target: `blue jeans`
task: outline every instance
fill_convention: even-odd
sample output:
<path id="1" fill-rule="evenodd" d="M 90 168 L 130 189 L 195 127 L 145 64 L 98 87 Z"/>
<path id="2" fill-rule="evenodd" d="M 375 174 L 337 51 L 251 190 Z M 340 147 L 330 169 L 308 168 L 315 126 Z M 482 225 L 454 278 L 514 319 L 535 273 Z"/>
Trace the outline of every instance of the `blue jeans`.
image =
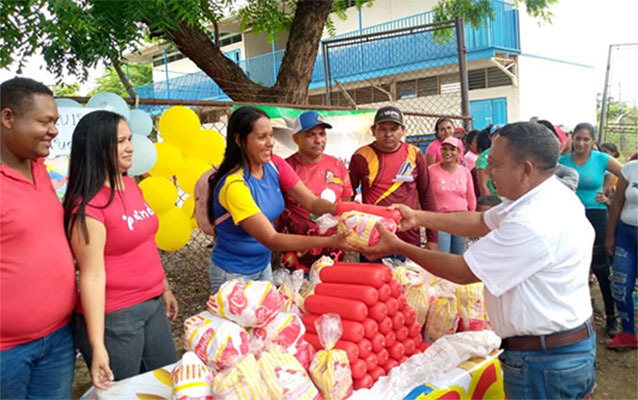
<path id="1" fill-rule="evenodd" d="M 120 380 L 162 367 L 177 361 L 177 356 L 162 296 L 160 296 L 141 303 L 105 314 L 104 342 L 109 358 L 109 364 L 116 380 Z M 90 370 L 92 361 L 92 350 L 89 340 L 85 321 L 82 314 L 76 313 L 73 317 L 73 323 L 76 345 L 79 349 Z"/>
<path id="2" fill-rule="evenodd" d="M 72 333 L 68 324 L 42 338 L 0 352 L 0 399 L 29 399 L 33 398 L 44 399 L 71 399 L 71 391 L 75 365 L 75 354 Z"/>
<path id="3" fill-rule="evenodd" d="M 211 293 L 215 293 L 218 291 L 222 284 L 229 280 L 236 279 L 247 281 L 253 280 L 266 281 L 272 281 L 272 268 L 270 263 L 262 270 L 252 274 L 245 274 L 229 272 L 211 262 L 210 261 L 209 278 L 211 286 Z"/>
<path id="4" fill-rule="evenodd" d="M 619 221 L 615 234 L 615 250 L 612 267 L 611 284 L 612 295 L 614 299 L 621 318 L 621 322 L 623 331 L 631 334 L 635 334 L 634 319 L 634 313 L 632 295 L 637 274 L 638 266 L 637 252 L 638 240 L 638 227 L 632 226 Z"/>
<path id="5" fill-rule="evenodd" d="M 595 381 L 595 368 L 596 348 L 595 333 L 590 320 L 586 323 L 590 332 L 590 337 L 580 342 L 562 347 L 542 350 L 526 351 L 506 350 L 500 357 L 503 372 L 505 393 L 508 399 L 582 399 L 592 392 Z"/>
<path id="6" fill-rule="evenodd" d="M 447 233 L 448 232 L 438 231 L 439 243 L 439 251 L 444 253 L 448 253 L 461 255 L 465 252 L 466 248 L 466 242 L 465 237 L 458 236 Z"/>

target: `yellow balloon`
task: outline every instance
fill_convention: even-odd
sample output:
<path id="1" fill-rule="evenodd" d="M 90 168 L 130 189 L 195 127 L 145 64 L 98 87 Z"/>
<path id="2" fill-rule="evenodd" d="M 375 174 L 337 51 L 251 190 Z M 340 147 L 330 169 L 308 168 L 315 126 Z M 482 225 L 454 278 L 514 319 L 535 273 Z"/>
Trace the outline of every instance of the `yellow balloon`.
<path id="1" fill-rule="evenodd" d="M 179 150 L 174 146 L 166 142 L 161 142 L 159 143 L 155 143 L 155 147 L 157 151 L 157 160 L 154 166 L 149 171 L 150 175 L 168 178 L 176 174 L 177 171 L 182 162 L 183 157 Z"/>
<path id="2" fill-rule="evenodd" d="M 195 184 L 204 172 L 211 168 L 206 162 L 200 159 L 187 157 L 184 160 L 177 173 L 177 182 L 183 191 L 192 195 L 194 191 Z"/>
<path id="3" fill-rule="evenodd" d="M 195 205 L 194 196 L 191 195 L 184 201 L 181 207 L 181 209 L 184 213 L 184 214 L 190 218 L 193 216 L 194 212 Z"/>
<path id="4" fill-rule="evenodd" d="M 221 162 L 223 158 L 226 145 L 226 140 L 218 131 L 211 129 L 204 129 L 196 133 L 193 141 L 189 149 L 188 156 L 199 158 L 214 166 L 218 166 Z"/>
<path id="5" fill-rule="evenodd" d="M 161 177 L 152 177 L 144 179 L 139 185 L 143 193 L 144 198 L 147 203 L 153 210 L 158 215 L 163 212 L 174 206 L 178 195 L 177 189 L 173 183 L 169 179 Z"/>
<path id="6" fill-rule="evenodd" d="M 180 135 L 174 143 L 175 145 L 181 152 L 184 157 L 192 157 L 191 153 L 196 144 L 197 136 L 200 131 L 199 127 L 192 129 L 191 128 L 185 129 L 180 133 Z"/>
<path id="7" fill-rule="evenodd" d="M 174 251 L 178 250 L 187 244 L 190 239 L 192 230 L 190 219 L 178 208 L 174 206 L 163 213 L 158 215 L 159 223 L 159 227 L 155 237 L 157 247 L 166 251 Z"/>
<path id="8" fill-rule="evenodd" d="M 196 113 L 190 108 L 183 106 L 173 106 L 168 109 L 161 115 L 158 126 L 160 134 L 165 141 L 172 144 L 177 145 L 193 132 L 200 129 L 200 120 Z"/>

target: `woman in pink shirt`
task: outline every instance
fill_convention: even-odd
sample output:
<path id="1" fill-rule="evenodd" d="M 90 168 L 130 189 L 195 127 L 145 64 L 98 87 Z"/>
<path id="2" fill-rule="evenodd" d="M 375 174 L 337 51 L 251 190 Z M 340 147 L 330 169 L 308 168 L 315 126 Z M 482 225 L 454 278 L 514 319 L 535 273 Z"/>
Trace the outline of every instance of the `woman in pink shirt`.
<path id="1" fill-rule="evenodd" d="M 455 130 L 454 126 L 451 120 L 446 118 L 441 118 L 436 121 L 434 128 L 435 132 L 436 140 L 429 144 L 426 150 L 425 155 L 427 165 L 432 165 L 442 161 L 441 147 L 444 140 L 449 137 L 453 137 Z M 463 155 L 464 153 L 464 147 L 461 141 L 460 143 L 459 162 L 462 166 L 464 163 Z"/>
<path id="2" fill-rule="evenodd" d="M 113 380 L 119 380 L 175 362 L 177 358 L 168 320 L 177 316 L 178 305 L 166 278 L 154 237 L 158 227 L 158 218 L 146 203 L 136 182 L 125 174 L 132 164 L 132 134 L 124 118 L 110 111 L 93 111 L 80 120 L 73 134 L 71 150 L 68 186 L 64 201 L 64 216 L 69 238 L 79 271 L 80 302 L 73 317 L 75 341 L 89 367 L 93 384 L 99 389 L 106 389 Z"/>
<path id="3" fill-rule="evenodd" d="M 473 211 L 476 207 L 476 200 L 471 173 L 466 167 L 458 164 L 458 160 L 461 150 L 460 140 L 453 137 L 449 137 L 442 142 L 441 150 L 442 162 L 429 166 L 430 183 L 429 190 L 431 190 L 436 201 L 437 212 Z M 465 251 L 465 238 L 453 235 L 446 232 L 439 231 L 439 250 L 446 253 L 461 254 Z"/>

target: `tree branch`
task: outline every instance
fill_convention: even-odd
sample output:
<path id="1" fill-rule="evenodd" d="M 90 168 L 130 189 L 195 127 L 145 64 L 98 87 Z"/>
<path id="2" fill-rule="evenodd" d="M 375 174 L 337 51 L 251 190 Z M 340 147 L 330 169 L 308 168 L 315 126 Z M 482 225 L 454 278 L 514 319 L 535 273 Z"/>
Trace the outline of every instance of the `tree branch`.
<path id="1" fill-rule="evenodd" d="M 115 59 L 111 59 L 112 66 L 113 66 L 120 80 L 124 86 L 130 98 L 135 99 L 138 97 L 136 92 L 134 88 L 122 70 L 121 65 L 119 61 Z"/>

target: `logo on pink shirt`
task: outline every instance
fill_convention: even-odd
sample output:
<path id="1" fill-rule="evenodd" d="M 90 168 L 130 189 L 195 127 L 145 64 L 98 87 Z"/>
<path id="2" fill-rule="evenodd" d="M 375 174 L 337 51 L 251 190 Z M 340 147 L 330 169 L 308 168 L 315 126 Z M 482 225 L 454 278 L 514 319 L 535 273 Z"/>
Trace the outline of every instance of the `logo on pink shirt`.
<path id="1" fill-rule="evenodd" d="M 122 215 L 122 219 L 127 223 L 129 230 L 134 231 L 134 224 L 142 221 L 149 218 L 154 215 L 153 211 L 149 206 L 145 204 L 146 208 L 145 210 L 134 210 L 132 216 Z"/>

